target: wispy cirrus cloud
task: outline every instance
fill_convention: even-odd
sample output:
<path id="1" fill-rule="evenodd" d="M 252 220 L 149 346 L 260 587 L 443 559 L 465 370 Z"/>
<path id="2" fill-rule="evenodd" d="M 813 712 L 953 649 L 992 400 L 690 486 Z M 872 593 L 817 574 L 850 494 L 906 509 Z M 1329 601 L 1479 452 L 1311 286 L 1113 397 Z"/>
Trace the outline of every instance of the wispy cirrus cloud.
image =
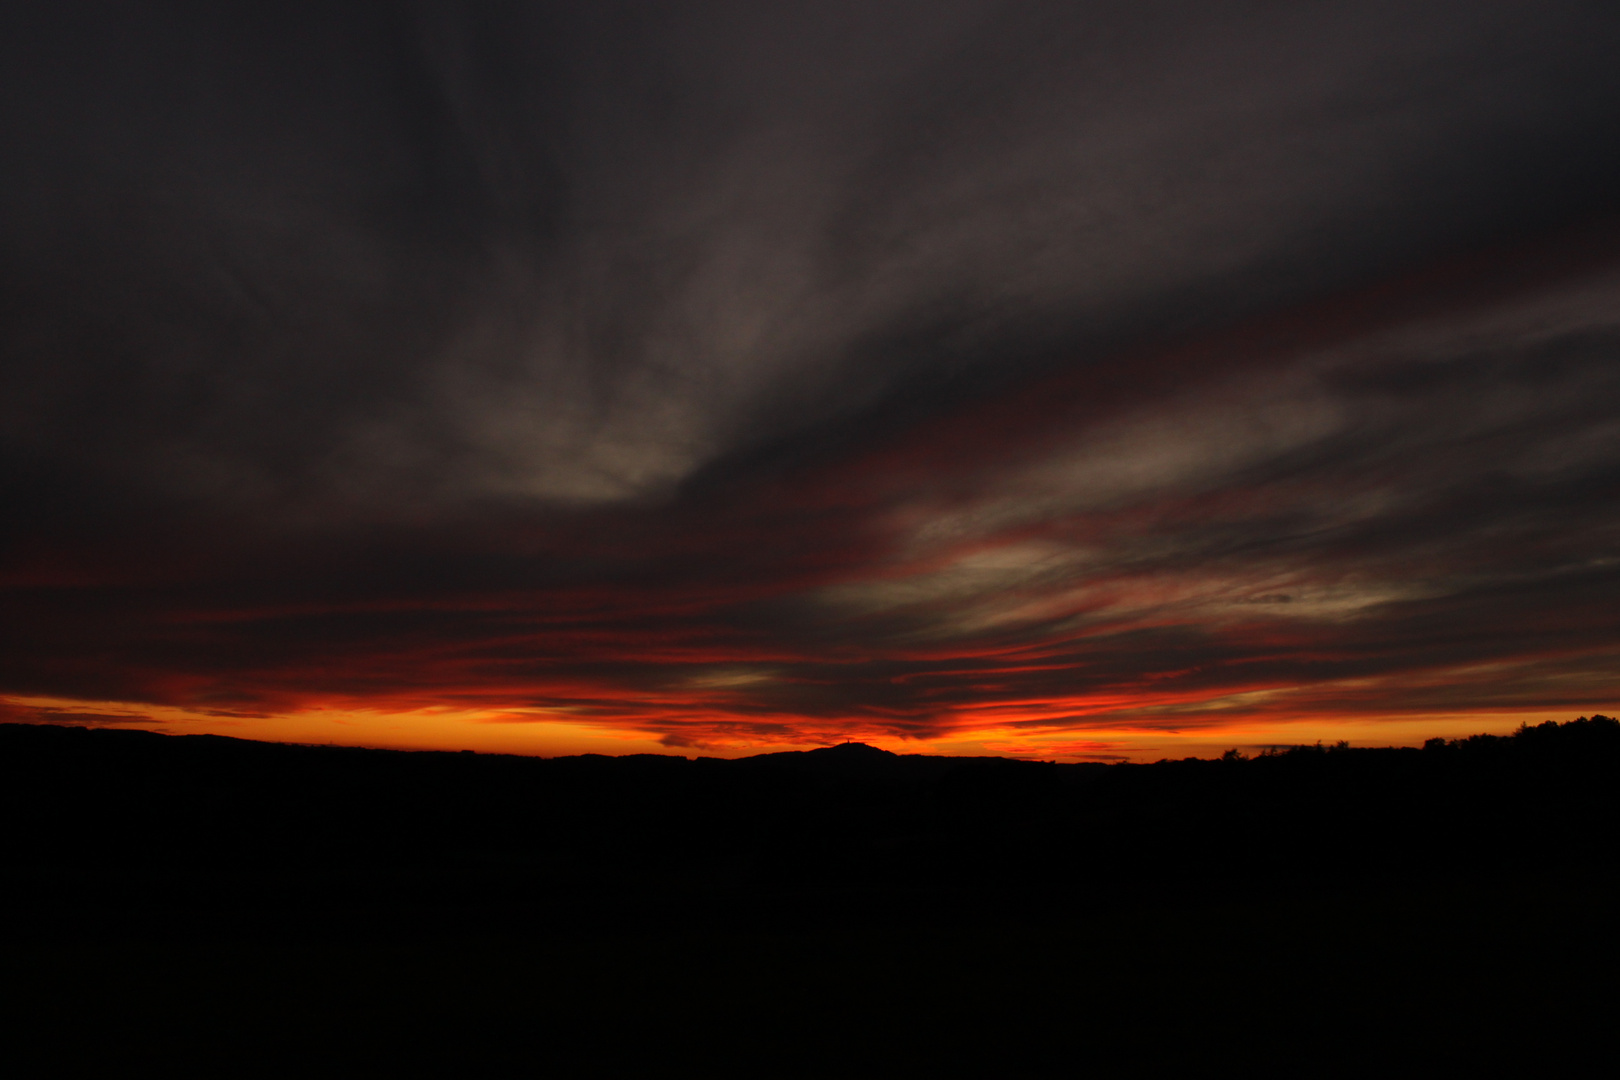
<path id="1" fill-rule="evenodd" d="M 681 747 L 796 745 L 846 737 L 1058 747 L 1136 754 L 1108 732 L 1171 732 L 1338 717 L 1611 706 L 1615 658 L 1602 629 L 1616 591 L 1620 294 L 1613 177 L 1620 20 L 1581 4 L 1353 4 L 1318 10 L 1103 4 L 1077 9 L 895 4 L 488 10 L 445 3 L 386 13 L 344 4 L 292 17 L 13 14 L 8 76 L 33 88 L 7 98 L 0 441 L 7 515 L 0 527 L 0 691 L 12 696 L 283 717 L 326 710 L 600 728 Z"/>

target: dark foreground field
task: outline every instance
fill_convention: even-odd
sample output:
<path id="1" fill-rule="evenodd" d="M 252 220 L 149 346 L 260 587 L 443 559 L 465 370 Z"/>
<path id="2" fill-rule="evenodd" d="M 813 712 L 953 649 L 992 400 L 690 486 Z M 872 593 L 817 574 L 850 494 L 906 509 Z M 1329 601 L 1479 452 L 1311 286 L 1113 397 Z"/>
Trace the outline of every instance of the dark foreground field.
<path id="1" fill-rule="evenodd" d="M 1612 1055 L 1620 888 L 1620 723 L 1600 718 L 1415 750 L 1304 749 L 1252 759 L 1102 767 L 896 756 L 856 745 L 730 762 L 660 758 L 538 759 L 277 746 L 217 738 L 28 726 L 0 726 L 4 912 L 3 1011 L 9 1060 L 64 1073 L 85 1057 L 164 1068 L 190 1061 L 226 1074 L 291 1072 L 618 1075 L 691 1064 L 761 1075 L 995 1074 L 1060 1061 L 1068 1073 L 1238 1062 L 1307 1074 L 1370 1066 L 1444 1071 L 1523 1056 L 1544 1066 L 1582 1049 Z"/>

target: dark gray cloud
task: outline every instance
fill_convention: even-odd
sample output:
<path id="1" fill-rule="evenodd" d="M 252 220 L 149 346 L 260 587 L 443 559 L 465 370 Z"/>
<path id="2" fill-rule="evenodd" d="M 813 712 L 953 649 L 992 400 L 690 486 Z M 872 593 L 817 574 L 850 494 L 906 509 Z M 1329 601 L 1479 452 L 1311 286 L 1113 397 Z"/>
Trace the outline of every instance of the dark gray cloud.
<path id="1" fill-rule="evenodd" d="M 1215 696 L 1436 670 L 1524 654 L 1515 620 L 1577 614 L 1611 587 L 1619 324 L 1610 227 L 1620 155 L 1620 15 L 1586 3 L 1047 4 L 422 4 L 13 6 L 0 33 L 0 460 L 7 603 L 31 628 L 3 675 L 16 691 L 266 701 L 333 692 L 602 702 L 606 687 L 672 688 L 670 733 L 707 706 L 927 729 L 969 701 L 1145 692 L 1146 680 Z M 1483 630 L 1430 663 L 1401 635 L 1464 613 Z M 1049 660 L 992 677 L 972 643 Z M 946 669 L 965 671 L 959 690 L 918 689 Z M 313 652 L 347 664 L 310 675 Z"/>

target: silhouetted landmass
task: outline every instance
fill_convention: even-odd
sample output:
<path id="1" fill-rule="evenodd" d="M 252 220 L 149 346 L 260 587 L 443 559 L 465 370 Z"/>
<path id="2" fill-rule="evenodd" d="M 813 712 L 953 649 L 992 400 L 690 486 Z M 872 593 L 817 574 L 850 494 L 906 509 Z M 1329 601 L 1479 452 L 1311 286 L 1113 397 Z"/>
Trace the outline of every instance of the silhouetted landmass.
<path id="1" fill-rule="evenodd" d="M 734 760 L 656 756 L 539 758 L 280 745 L 217 737 L 19 725 L 0 726 L 0 783 L 6 865 L 210 872 L 452 868 L 481 881 L 520 877 L 550 885 L 946 885 L 975 888 L 1027 881 L 1111 889 L 1156 880 L 1497 871 L 1556 866 L 1578 871 L 1603 870 L 1620 837 L 1620 722 L 1599 716 L 1409 749 L 1291 748 L 1254 757 L 1100 765 L 891 754 L 859 743 Z"/>
<path id="2" fill-rule="evenodd" d="M 1334 1016 L 1414 1034 L 1437 1018 L 1486 1047 L 1507 1006 L 1564 1023 L 1611 1007 L 1620 804 L 1620 721 L 1601 716 L 1409 749 L 1291 748 L 1250 758 L 1102 765 L 896 755 L 858 744 L 730 761 L 659 756 L 536 758 L 275 745 L 216 737 L 20 725 L 0 726 L 1 858 L 13 977 L 7 1009 L 49 1029 L 90 1007 L 105 1030 L 152 1057 L 208 1046 L 229 1057 L 242 1039 L 293 1026 L 341 1057 L 353 1029 L 498 1070 L 532 1062 L 537 1037 L 558 1062 L 618 1060 L 642 1043 L 604 1033 L 626 1025 L 695 1052 L 705 1023 L 731 1030 L 728 1054 L 791 1038 L 801 1022 L 823 1025 L 817 1038 L 762 1074 L 833 1070 L 840 1054 L 892 1052 L 894 1024 L 929 1033 L 930 1047 L 854 1074 L 901 1072 L 934 1054 L 966 1061 L 1035 1024 L 1087 1038 L 1218 1038 L 1220 1027 L 1285 1016 L 1297 1035 Z M 476 1050 L 425 1034 L 445 1024 L 486 1033 Z M 336 995 L 364 1014 L 338 1025 L 312 1003 Z M 205 1032 L 172 1017 L 177 997 L 209 1017 Z M 406 1018 L 425 1007 L 437 1012 L 425 1029 Z"/>

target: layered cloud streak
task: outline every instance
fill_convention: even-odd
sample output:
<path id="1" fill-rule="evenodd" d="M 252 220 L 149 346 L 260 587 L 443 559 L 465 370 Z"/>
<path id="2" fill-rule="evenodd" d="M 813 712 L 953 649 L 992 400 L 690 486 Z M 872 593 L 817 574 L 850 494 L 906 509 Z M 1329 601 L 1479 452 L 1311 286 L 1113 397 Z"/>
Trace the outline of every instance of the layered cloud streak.
<path id="1" fill-rule="evenodd" d="M 28 17 L 13 75 L 36 89 L 9 108 L 3 444 L 10 515 L 1 567 L 9 633 L 0 692 L 258 714 L 317 707 L 481 709 L 502 717 L 618 724 L 682 746 L 791 744 L 858 735 L 937 739 L 958 731 L 1188 730 L 1267 718 L 1608 706 L 1617 658 L 1602 629 L 1615 600 L 1620 408 L 1620 245 L 1613 227 L 1620 21 L 1585 5 L 1252 6 L 1216 14 L 1175 6 L 1017 7 L 895 4 L 594 9 L 417 7 L 402 15 L 341 6 L 268 20 Z"/>

